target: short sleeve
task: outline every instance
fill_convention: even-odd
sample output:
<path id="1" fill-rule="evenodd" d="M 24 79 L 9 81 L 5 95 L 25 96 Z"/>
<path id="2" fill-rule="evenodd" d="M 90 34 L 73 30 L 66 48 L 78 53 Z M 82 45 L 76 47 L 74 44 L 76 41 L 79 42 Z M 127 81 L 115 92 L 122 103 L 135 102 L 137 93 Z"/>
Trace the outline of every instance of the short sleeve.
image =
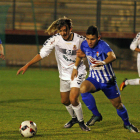
<path id="1" fill-rule="evenodd" d="M 84 52 L 85 52 L 83 48 L 84 48 L 84 43 L 83 41 L 80 47 L 80 49 Z"/>
<path id="2" fill-rule="evenodd" d="M 104 41 L 100 40 L 98 45 L 100 46 L 98 47 L 100 51 L 101 49 L 103 53 L 104 52 L 106 54 L 109 52 L 113 52 L 113 51 L 108 44 Z"/>
<path id="3" fill-rule="evenodd" d="M 108 44 L 103 47 L 103 51 L 107 54 L 108 52 L 112 52 L 113 51 Z"/>
<path id="4" fill-rule="evenodd" d="M 130 49 L 134 51 L 137 47 L 139 44 L 140 37 L 140 33 L 139 32 L 133 40 L 131 44 L 130 45 Z"/>
<path id="5" fill-rule="evenodd" d="M 40 54 L 41 58 L 43 58 L 49 55 L 55 46 L 55 36 L 54 36 L 52 37 L 51 37 L 45 41 L 45 44 L 44 42 L 42 49 L 41 47 Z"/>

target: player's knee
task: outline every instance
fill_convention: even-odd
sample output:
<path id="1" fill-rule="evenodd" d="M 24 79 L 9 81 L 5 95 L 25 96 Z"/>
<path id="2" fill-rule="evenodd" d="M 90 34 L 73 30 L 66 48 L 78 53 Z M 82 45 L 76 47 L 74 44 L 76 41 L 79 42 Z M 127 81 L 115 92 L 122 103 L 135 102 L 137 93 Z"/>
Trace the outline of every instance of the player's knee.
<path id="1" fill-rule="evenodd" d="M 70 105 L 70 101 L 68 100 L 61 99 L 61 103 L 67 106 Z"/>
<path id="2" fill-rule="evenodd" d="M 69 97 L 70 101 L 73 106 L 77 106 L 79 102 L 79 96 L 80 92 L 79 94 L 79 88 L 75 88 L 75 90 L 73 87 L 73 91 L 71 88 L 70 96 Z"/>
<path id="3" fill-rule="evenodd" d="M 80 93 L 84 93 L 87 92 L 87 88 L 86 85 L 81 85 L 80 89 Z"/>
<path id="4" fill-rule="evenodd" d="M 123 108 L 123 104 L 121 103 L 117 103 L 113 106 L 117 109 L 122 109 Z"/>
<path id="5" fill-rule="evenodd" d="M 79 102 L 78 98 L 71 98 L 70 101 L 73 106 L 77 106 L 79 103 Z"/>
<path id="6" fill-rule="evenodd" d="M 87 80 L 85 80 L 81 85 L 80 89 L 80 93 L 92 92 L 92 93 L 96 91 L 96 89 L 94 85 L 90 82 Z"/>

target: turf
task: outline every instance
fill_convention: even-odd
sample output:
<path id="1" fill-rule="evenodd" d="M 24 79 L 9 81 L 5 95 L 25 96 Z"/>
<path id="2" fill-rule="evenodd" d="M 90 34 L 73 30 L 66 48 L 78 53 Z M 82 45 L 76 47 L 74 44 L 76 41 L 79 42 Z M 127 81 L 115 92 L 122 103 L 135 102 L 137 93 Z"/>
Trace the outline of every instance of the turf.
<path id="1" fill-rule="evenodd" d="M 71 119 L 67 112 L 65 108 L 61 103 L 61 100 L 59 90 L 59 82 L 58 71 L 54 69 L 41 70 L 39 69 L 31 68 L 23 75 L 16 75 L 18 68 L 1 68 L 0 73 L 0 136 L 0 140 L 16 140 L 29 139 L 31 138 L 24 138 L 20 135 L 19 131 L 19 127 L 22 121 L 29 120 L 34 121 L 37 125 L 38 130 L 36 136 L 31 139 L 37 140 L 75 140 L 73 139 L 82 140 L 87 140 L 91 139 L 96 140 L 140 140 L 140 133 L 134 134 L 123 128 L 123 124 L 122 120 L 118 117 L 115 109 L 109 101 L 101 91 L 94 94 L 99 111 L 101 112 L 103 117 L 103 121 L 95 123 L 95 125 L 90 127 L 92 131 L 88 132 L 82 131 L 76 123 L 72 128 L 68 129 L 63 128 L 64 124 Z M 121 93 L 122 101 L 126 107 L 128 111 L 130 122 L 136 126 L 140 129 L 140 86 L 127 86 Z M 115 71 L 117 77 L 118 87 L 124 78 L 138 78 L 137 72 L 127 71 Z M 82 104 L 85 122 L 89 120 L 92 114 L 86 107 L 82 101 L 80 96 Z"/>

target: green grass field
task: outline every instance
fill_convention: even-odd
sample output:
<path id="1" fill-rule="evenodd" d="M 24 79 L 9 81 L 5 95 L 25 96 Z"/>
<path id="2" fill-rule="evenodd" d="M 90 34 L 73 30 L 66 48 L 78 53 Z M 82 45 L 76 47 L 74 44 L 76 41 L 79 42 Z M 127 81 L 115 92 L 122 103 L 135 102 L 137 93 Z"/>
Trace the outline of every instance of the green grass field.
<path id="1" fill-rule="evenodd" d="M 105 96 L 101 91 L 94 94 L 99 111 L 101 112 L 103 117 L 103 121 L 97 123 L 91 127 L 91 132 L 85 132 L 80 129 L 78 124 L 75 124 L 72 128 L 68 129 L 63 128 L 64 124 L 71 119 L 66 110 L 63 104 L 61 104 L 59 90 L 59 84 L 58 71 L 52 69 L 42 70 L 31 68 L 23 75 L 16 75 L 18 68 L 1 68 L 0 73 L 0 140 L 20 140 L 29 139 L 31 138 L 24 138 L 20 135 L 19 131 L 19 127 L 22 121 L 28 120 L 32 120 L 37 124 L 38 130 L 36 136 L 31 139 L 37 140 L 91 140 L 89 139 L 96 140 L 140 140 L 140 133 L 134 134 L 123 128 L 123 123 L 121 119 L 117 116 L 116 110 Z M 130 122 L 136 126 L 140 129 L 140 86 L 127 86 L 122 93 L 121 91 L 122 100 L 128 111 Z M 137 72 L 125 71 L 115 71 L 117 77 L 118 87 L 122 81 L 125 77 L 130 78 L 138 78 Z M 82 104 L 85 122 L 89 120 L 92 114 L 86 107 L 81 100 Z"/>

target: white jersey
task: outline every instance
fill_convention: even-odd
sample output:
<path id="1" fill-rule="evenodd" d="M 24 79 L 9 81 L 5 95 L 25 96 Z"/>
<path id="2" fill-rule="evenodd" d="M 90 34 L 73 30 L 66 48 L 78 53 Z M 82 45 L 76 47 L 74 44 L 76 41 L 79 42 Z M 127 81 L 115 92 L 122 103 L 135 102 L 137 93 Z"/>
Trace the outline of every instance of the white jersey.
<path id="1" fill-rule="evenodd" d="M 56 34 L 45 41 L 45 42 L 41 50 L 40 49 L 40 54 L 41 58 L 43 58 L 49 55 L 51 51 L 55 48 L 55 55 L 57 62 L 59 73 L 59 77 L 64 80 L 71 80 L 71 75 L 76 59 L 76 50 L 79 49 L 81 44 L 85 39 L 84 37 L 79 35 L 75 33 L 72 34 L 74 34 L 73 39 L 72 41 L 65 41 L 60 34 Z M 80 71 L 81 75 L 82 73 L 85 74 L 85 65 L 82 63 L 81 63 L 78 69 L 78 74 Z"/>
<path id="2" fill-rule="evenodd" d="M 130 46 L 130 49 L 134 51 L 137 47 L 140 49 L 140 34 L 139 32 L 133 40 Z M 139 76 L 140 78 L 140 52 L 138 52 L 137 59 L 137 67 Z"/>
<path id="3" fill-rule="evenodd" d="M 134 51 L 137 47 L 140 49 L 140 31 L 133 40 L 130 46 L 130 49 Z M 140 54 L 139 52 L 137 57 L 140 58 Z"/>

